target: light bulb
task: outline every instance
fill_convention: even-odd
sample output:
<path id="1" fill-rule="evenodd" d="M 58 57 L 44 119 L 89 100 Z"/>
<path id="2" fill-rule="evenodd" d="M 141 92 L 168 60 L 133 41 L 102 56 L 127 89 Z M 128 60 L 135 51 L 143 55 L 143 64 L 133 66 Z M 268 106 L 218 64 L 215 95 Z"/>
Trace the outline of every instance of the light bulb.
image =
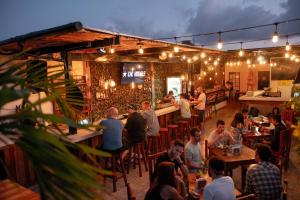
<path id="1" fill-rule="evenodd" d="M 216 71 L 215 73 L 216 77 L 218 74 Z"/>
<path id="2" fill-rule="evenodd" d="M 211 61 L 211 57 L 209 57 L 208 60 Z"/>
<path id="3" fill-rule="evenodd" d="M 289 58 L 290 54 L 289 56 L 289 53 L 285 53 L 285 58 Z"/>
<path id="4" fill-rule="evenodd" d="M 143 54 L 144 52 L 144 50 L 141 46 L 138 51 L 140 53 L 138 54 Z"/>
<path id="5" fill-rule="evenodd" d="M 246 62 L 248 64 L 248 66 L 251 62 L 248 58 Z"/>
<path id="6" fill-rule="evenodd" d="M 204 70 L 203 75 L 206 76 L 206 72 Z"/>
<path id="7" fill-rule="evenodd" d="M 298 62 L 300 61 L 299 58 L 296 58 L 295 61 Z"/>
<path id="8" fill-rule="evenodd" d="M 162 52 L 161 54 L 164 58 L 166 56 L 166 52 Z"/>
<path id="9" fill-rule="evenodd" d="M 186 59 L 186 55 L 183 55 L 182 58 L 184 61 Z"/>
<path id="10" fill-rule="evenodd" d="M 209 79 L 210 80 L 212 80 L 211 76 Z"/>
<path id="11" fill-rule="evenodd" d="M 193 82 L 189 81 L 189 85 L 192 85 L 192 83 Z"/>
<path id="12" fill-rule="evenodd" d="M 205 58 L 206 56 L 206 55 L 203 51 L 200 55 L 201 58 Z"/>
<path id="13" fill-rule="evenodd" d="M 174 46 L 174 51 L 175 53 L 179 52 L 179 47 L 178 46 Z"/>
<path id="14" fill-rule="evenodd" d="M 208 63 L 209 62 L 205 60 L 204 64 L 205 63 L 206 66 Z"/>
<path id="15" fill-rule="evenodd" d="M 244 54 L 243 50 L 241 49 L 240 48 L 239 55 L 241 58 Z"/>
<path id="16" fill-rule="evenodd" d="M 220 39 L 218 43 L 217 42 L 217 47 L 219 50 L 222 49 L 223 45 Z"/>
<path id="17" fill-rule="evenodd" d="M 191 58 L 195 61 L 198 60 L 198 56 L 194 56 Z"/>
<path id="18" fill-rule="evenodd" d="M 185 76 L 183 74 L 181 77 L 182 80 L 185 80 Z"/>
<path id="19" fill-rule="evenodd" d="M 135 87 L 135 83 L 133 81 L 131 84 L 131 88 L 134 89 Z"/>
<path id="20" fill-rule="evenodd" d="M 191 63 L 192 61 L 191 57 L 190 59 L 189 57 L 187 60 L 188 63 Z"/>
<path id="21" fill-rule="evenodd" d="M 272 40 L 273 43 L 277 43 L 279 39 L 279 36 L 277 31 L 275 31 L 273 35 Z"/>
<path id="22" fill-rule="evenodd" d="M 110 48 L 110 53 L 113 54 L 115 53 L 115 49 L 114 48 Z"/>
<path id="23" fill-rule="evenodd" d="M 173 53 L 169 53 L 168 56 L 170 58 L 174 57 L 173 56 Z"/>
<path id="24" fill-rule="evenodd" d="M 286 51 L 288 51 L 292 48 L 291 47 L 288 42 L 286 42 L 286 46 L 285 47 Z"/>
<path id="25" fill-rule="evenodd" d="M 111 80 L 110 83 L 110 87 L 115 87 L 116 84 L 114 80 Z"/>
<path id="26" fill-rule="evenodd" d="M 218 61 L 214 61 L 214 66 L 217 66 L 218 65 Z"/>

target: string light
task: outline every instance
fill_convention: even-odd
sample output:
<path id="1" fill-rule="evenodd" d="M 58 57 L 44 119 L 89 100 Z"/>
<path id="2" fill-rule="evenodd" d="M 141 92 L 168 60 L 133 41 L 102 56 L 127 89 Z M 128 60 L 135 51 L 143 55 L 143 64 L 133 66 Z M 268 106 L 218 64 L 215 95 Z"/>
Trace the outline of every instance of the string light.
<path id="1" fill-rule="evenodd" d="M 288 51 L 292 48 L 291 47 L 288 41 L 288 36 L 286 36 L 286 41 L 285 50 Z"/>
<path id="2" fill-rule="evenodd" d="M 186 59 L 186 55 L 183 55 L 182 58 L 184 61 Z"/>
<path id="3" fill-rule="evenodd" d="M 173 57 L 173 53 L 172 52 L 168 54 L 168 57 L 171 58 Z"/>
<path id="4" fill-rule="evenodd" d="M 177 53 L 179 52 L 179 48 L 176 44 L 176 46 L 174 46 L 174 52 Z"/>
<path id="5" fill-rule="evenodd" d="M 141 45 L 138 50 L 139 54 L 143 54 L 144 52 L 144 50 Z"/>
<path id="6" fill-rule="evenodd" d="M 221 38 L 221 32 L 219 32 L 219 39 L 217 45 L 217 47 L 219 50 L 222 49 L 223 45 Z"/>
<path id="7" fill-rule="evenodd" d="M 300 62 L 299 58 L 296 58 L 295 60 L 297 63 Z"/>
<path id="8" fill-rule="evenodd" d="M 161 54 L 164 58 L 165 57 L 167 56 L 166 52 L 162 52 Z"/>
<path id="9" fill-rule="evenodd" d="M 288 52 L 285 53 L 285 58 L 289 58 L 290 56 Z"/>
<path id="10" fill-rule="evenodd" d="M 241 44 L 241 47 L 239 52 L 239 56 L 242 57 L 244 54 L 242 46 L 243 42 L 239 43 Z"/>
<path id="11" fill-rule="evenodd" d="M 111 47 L 110 49 L 110 53 L 113 54 L 115 53 L 115 49 Z"/>
<path id="12" fill-rule="evenodd" d="M 279 39 L 279 36 L 277 31 L 278 23 L 275 23 L 275 31 L 272 37 L 272 41 L 273 43 L 277 43 Z"/>
<path id="13" fill-rule="evenodd" d="M 198 55 L 197 57 L 196 55 L 191 58 L 195 61 L 199 60 L 198 59 Z"/>
<path id="14" fill-rule="evenodd" d="M 202 59 L 206 57 L 206 55 L 203 51 L 200 55 L 200 56 Z"/>
<path id="15" fill-rule="evenodd" d="M 191 63 L 192 61 L 191 57 L 190 59 L 189 57 L 187 60 L 188 63 Z"/>

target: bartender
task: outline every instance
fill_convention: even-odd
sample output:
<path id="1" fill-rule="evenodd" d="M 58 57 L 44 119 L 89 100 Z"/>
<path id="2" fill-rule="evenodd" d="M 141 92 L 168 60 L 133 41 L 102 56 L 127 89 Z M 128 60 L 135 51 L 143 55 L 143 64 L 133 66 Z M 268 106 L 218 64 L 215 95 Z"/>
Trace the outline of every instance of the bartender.
<path id="1" fill-rule="evenodd" d="M 171 89 L 168 93 L 169 94 L 164 97 L 164 101 L 169 102 L 174 102 L 175 100 L 174 93 Z"/>

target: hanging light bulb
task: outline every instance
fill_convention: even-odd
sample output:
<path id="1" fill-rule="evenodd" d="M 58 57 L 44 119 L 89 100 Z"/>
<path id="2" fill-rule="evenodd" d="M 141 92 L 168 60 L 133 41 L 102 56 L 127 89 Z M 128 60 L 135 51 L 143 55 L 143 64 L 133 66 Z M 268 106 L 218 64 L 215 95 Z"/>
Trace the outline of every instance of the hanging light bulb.
<path id="1" fill-rule="evenodd" d="M 190 59 L 189 57 L 187 60 L 188 63 L 191 63 L 192 61 L 191 57 Z"/>
<path id="2" fill-rule="evenodd" d="M 288 51 L 292 48 L 291 47 L 288 41 L 288 36 L 286 37 L 287 39 L 285 47 L 285 50 Z"/>
<path id="3" fill-rule="evenodd" d="M 198 55 L 197 57 L 196 55 L 191 58 L 195 61 L 199 60 L 198 59 Z"/>
<path id="4" fill-rule="evenodd" d="M 279 39 L 279 35 L 277 31 L 277 29 L 278 23 L 275 23 L 275 31 L 272 37 L 272 41 L 273 43 L 277 43 Z"/>
<path id="5" fill-rule="evenodd" d="M 222 49 L 223 45 L 221 38 L 221 32 L 219 32 L 219 39 L 217 45 L 217 47 L 219 50 Z"/>
<path id="6" fill-rule="evenodd" d="M 171 58 L 173 57 L 173 53 L 172 52 L 168 54 L 168 57 Z"/>
<path id="7" fill-rule="evenodd" d="M 114 80 L 110 80 L 110 84 L 109 82 L 110 86 L 111 87 L 115 87 L 116 84 Z"/>
<path id="8" fill-rule="evenodd" d="M 200 55 L 200 56 L 202 59 L 206 57 L 205 51 L 204 53 L 203 51 Z"/>
<path id="9" fill-rule="evenodd" d="M 183 55 L 182 58 L 184 60 L 186 60 L 186 55 Z"/>
<path id="10" fill-rule="evenodd" d="M 242 57 L 244 54 L 242 46 L 243 43 L 241 41 L 240 45 L 241 43 L 241 47 L 239 52 L 239 56 Z"/>
<path id="11" fill-rule="evenodd" d="M 206 72 L 204 70 L 203 75 L 206 76 Z"/>
<path id="12" fill-rule="evenodd" d="M 111 47 L 110 49 L 110 53 L 113 54 L 115 53 L 115 49 Z"/>
<path id="13" fill-rule="evenodd" d="M 294 60 L 298 63 L 300 61 L 299 58 L 297 58 Z"/>
<path id="14" fill-rule="evenodd" d="M 214 62 L 214 66 L 217 66 L 218 65 L 218 61 L 216 59 Z"/>
<path id="15" fill-rule="evenodd" d="M 162 52 L 161 55 L 164 57 L 166 57 L 167 53 L 166 55 L 166 52 Z"/>
<path id="16" fill-rule="evenodd" d="M 143 54 L 144 52 L 144 50 L 141 45 L 138 50 L 139 54 Z"/>
<path id="17" fill-rule="evenodd" d="M 250 65 L 249 64 L 251 63 L 250 59 L 247 59 L 246 64 Z"/>
<path id="18" fill-rule="evenodd" d="M 206 66 L 208 63 L 208 61 L 206 60 L 204 62 Z"/>
<path id="19" fill-rule="evenodd" d="M 289 58 L 290 56 L 288 52 L 285 53 L 285 58 Z"/>
<path id="20" fill-rule="evenodd" d="M 176 44 L 176 46 L 174 46 L 174 52 L 177 53 L 179 52 L 179 48 Z"/>

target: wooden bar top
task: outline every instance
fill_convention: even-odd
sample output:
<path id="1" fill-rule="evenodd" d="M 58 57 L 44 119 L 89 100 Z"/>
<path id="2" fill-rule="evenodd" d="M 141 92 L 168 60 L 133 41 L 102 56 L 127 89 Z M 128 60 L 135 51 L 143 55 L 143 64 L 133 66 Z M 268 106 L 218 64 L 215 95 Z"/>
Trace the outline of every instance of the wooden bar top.
<path id="1" fill-rule="evenodd" d="M 4 179 L 6 180 L 0 181 L 0 199 L 3 200 L 39 200 L 41 199 L 39 194 L 28 189 L 16 183 L 15 183 L 8 179 Z"/>

